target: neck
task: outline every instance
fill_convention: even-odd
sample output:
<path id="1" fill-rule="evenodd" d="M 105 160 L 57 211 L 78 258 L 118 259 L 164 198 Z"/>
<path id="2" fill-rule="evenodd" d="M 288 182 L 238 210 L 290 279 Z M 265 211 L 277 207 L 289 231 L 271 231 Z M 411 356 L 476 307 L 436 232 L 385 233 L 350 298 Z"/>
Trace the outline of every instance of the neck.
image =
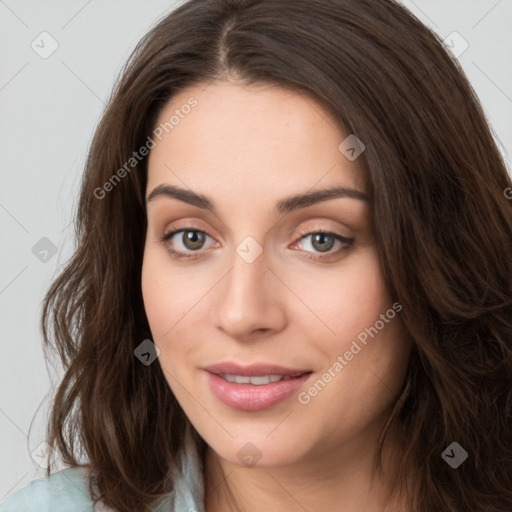
<path id="1" fill-rule="evenodd" d="M 386 505 L 386 499 L 389 493 L 391 478 L 398 462 L 399 444 L 397 435 L 391 431 L 382 453 L 382 468 L 374 470 L 374 464 L 379 431 L 363 433 L 334 450 L 330 447 L 299 461 L 277 467 L 244 467 L 223 459 L 208 446 L 206 455 L 205 468 L 205 512 L 267 512 L 271 509 L 275 512 L 302 512 L 309 510 L 337 510 L 341 512 L 382 512 L 398 510 L 407 512 L 404 499 L 393 495 Z"/>

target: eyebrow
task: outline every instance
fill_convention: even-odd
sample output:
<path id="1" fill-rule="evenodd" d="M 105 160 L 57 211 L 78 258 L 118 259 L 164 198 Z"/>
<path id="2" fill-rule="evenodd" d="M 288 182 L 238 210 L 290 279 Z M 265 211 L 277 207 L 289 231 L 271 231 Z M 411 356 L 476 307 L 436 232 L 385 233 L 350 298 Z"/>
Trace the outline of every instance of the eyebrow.
<path id="1" fill-rule="evenodd" d="M 310 206 L 314 204 L 336 198 L 350 198 L 368 202 L 370 201 L 369 197 L 364 193 L 358 190 L 341 186 L 329 188 L 291 196 L 279 201 L 275 207 L 275 214 L 282 215 L 292 211 Z M 199 208 L 215 212 L 215 208 L 213 203 L 209 198 L 202 194 L 198 194 L 192 191 L 165 184 L 160 184 L 149 195 L 146 200 L 146 204 L 160 197 L 167 197 L 176 199 Z"/>

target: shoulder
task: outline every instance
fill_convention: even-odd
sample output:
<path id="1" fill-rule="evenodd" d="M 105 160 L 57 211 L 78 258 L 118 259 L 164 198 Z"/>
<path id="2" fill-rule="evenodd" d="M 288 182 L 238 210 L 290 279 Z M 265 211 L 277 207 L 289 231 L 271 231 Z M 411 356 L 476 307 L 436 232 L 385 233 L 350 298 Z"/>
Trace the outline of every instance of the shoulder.
<path id="1" fill-rule="evenodd" d="M 0 512 L 95 512 L 94 504 L 89 492 L 87 470 L 83 466 L 74 468 L 68 468 L 52 474 L 48 477 L 40 478 L 31 482 L 27 485 L 9 496 L 0 503 Z"/>

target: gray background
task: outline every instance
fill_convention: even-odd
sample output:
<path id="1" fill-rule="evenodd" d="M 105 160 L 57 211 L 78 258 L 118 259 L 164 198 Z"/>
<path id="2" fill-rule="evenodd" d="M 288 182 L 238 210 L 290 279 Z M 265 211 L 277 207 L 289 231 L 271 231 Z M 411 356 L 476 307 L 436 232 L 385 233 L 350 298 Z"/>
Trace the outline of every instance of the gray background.
<path id="1" fill-rule="evenodd" d="M 40 1 L 0 0 L 0 229 L 2 238 L 0 276 L 1 351 L 0 362 L 0 499 L 45 473 L 38 463 L 48 408 L 48 395 L 52 381 L 57 382 L 61 374 L 61 369 L 46 368 L 43 358 L 39 325 L 41 299 L 50 283 L 70 255 L 72 247 L 72 221 L 80 177 L 89 143 L 117 74 L 136 43 L 155 21 L 181 2 L 157 0 L 134 1 L 94 0 Z M 458 57 L 485 109 L 509 168 L 512 151 L 512 0 L 403 0 L 403 4 L 444 39 L 456 30 L 470 46 Z M 46 60 L 39 55 L 51 49 L 52 40 L 41 32 L 48 32 L 59 46 Z M 37 410 L 29 439 L 29 426 Z"/>

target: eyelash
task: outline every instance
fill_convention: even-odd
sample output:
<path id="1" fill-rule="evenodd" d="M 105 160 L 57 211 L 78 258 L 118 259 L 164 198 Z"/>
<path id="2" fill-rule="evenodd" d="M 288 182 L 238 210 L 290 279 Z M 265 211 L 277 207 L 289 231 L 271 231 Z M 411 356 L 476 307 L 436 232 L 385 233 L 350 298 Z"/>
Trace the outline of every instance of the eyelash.
<path id="1" fill-rule="evenodd" d="M 299 237 L 294 244 L 311 235 L 320 234 L 325 234 L 333 237 L 345 245 L 335 252 L 317 253 L 323 255 L 319 256 L 305 256 L 308 258 L 314 260 L 322 260 L 349 248 L 354 243 L 355 239 L 342 236 L 324 229 L 317 229 L 313 231 L 306 231 L 299 234 Z M 165 245 L 168 252 L 174 257 L 178 259 L 194 259 L 199 256 L 200 250 L 191 252 L 189 253 L 177 251 L 167 246 L 167 242 L 176 234 L 184 232 L 192 232 L 201 233 L 207 236 L 210 236 L 205 231 L 191 227 L 187 227 L 169 232 L 158 240 Z M 306 251 L 307 255 L 312 253 Z"/>

